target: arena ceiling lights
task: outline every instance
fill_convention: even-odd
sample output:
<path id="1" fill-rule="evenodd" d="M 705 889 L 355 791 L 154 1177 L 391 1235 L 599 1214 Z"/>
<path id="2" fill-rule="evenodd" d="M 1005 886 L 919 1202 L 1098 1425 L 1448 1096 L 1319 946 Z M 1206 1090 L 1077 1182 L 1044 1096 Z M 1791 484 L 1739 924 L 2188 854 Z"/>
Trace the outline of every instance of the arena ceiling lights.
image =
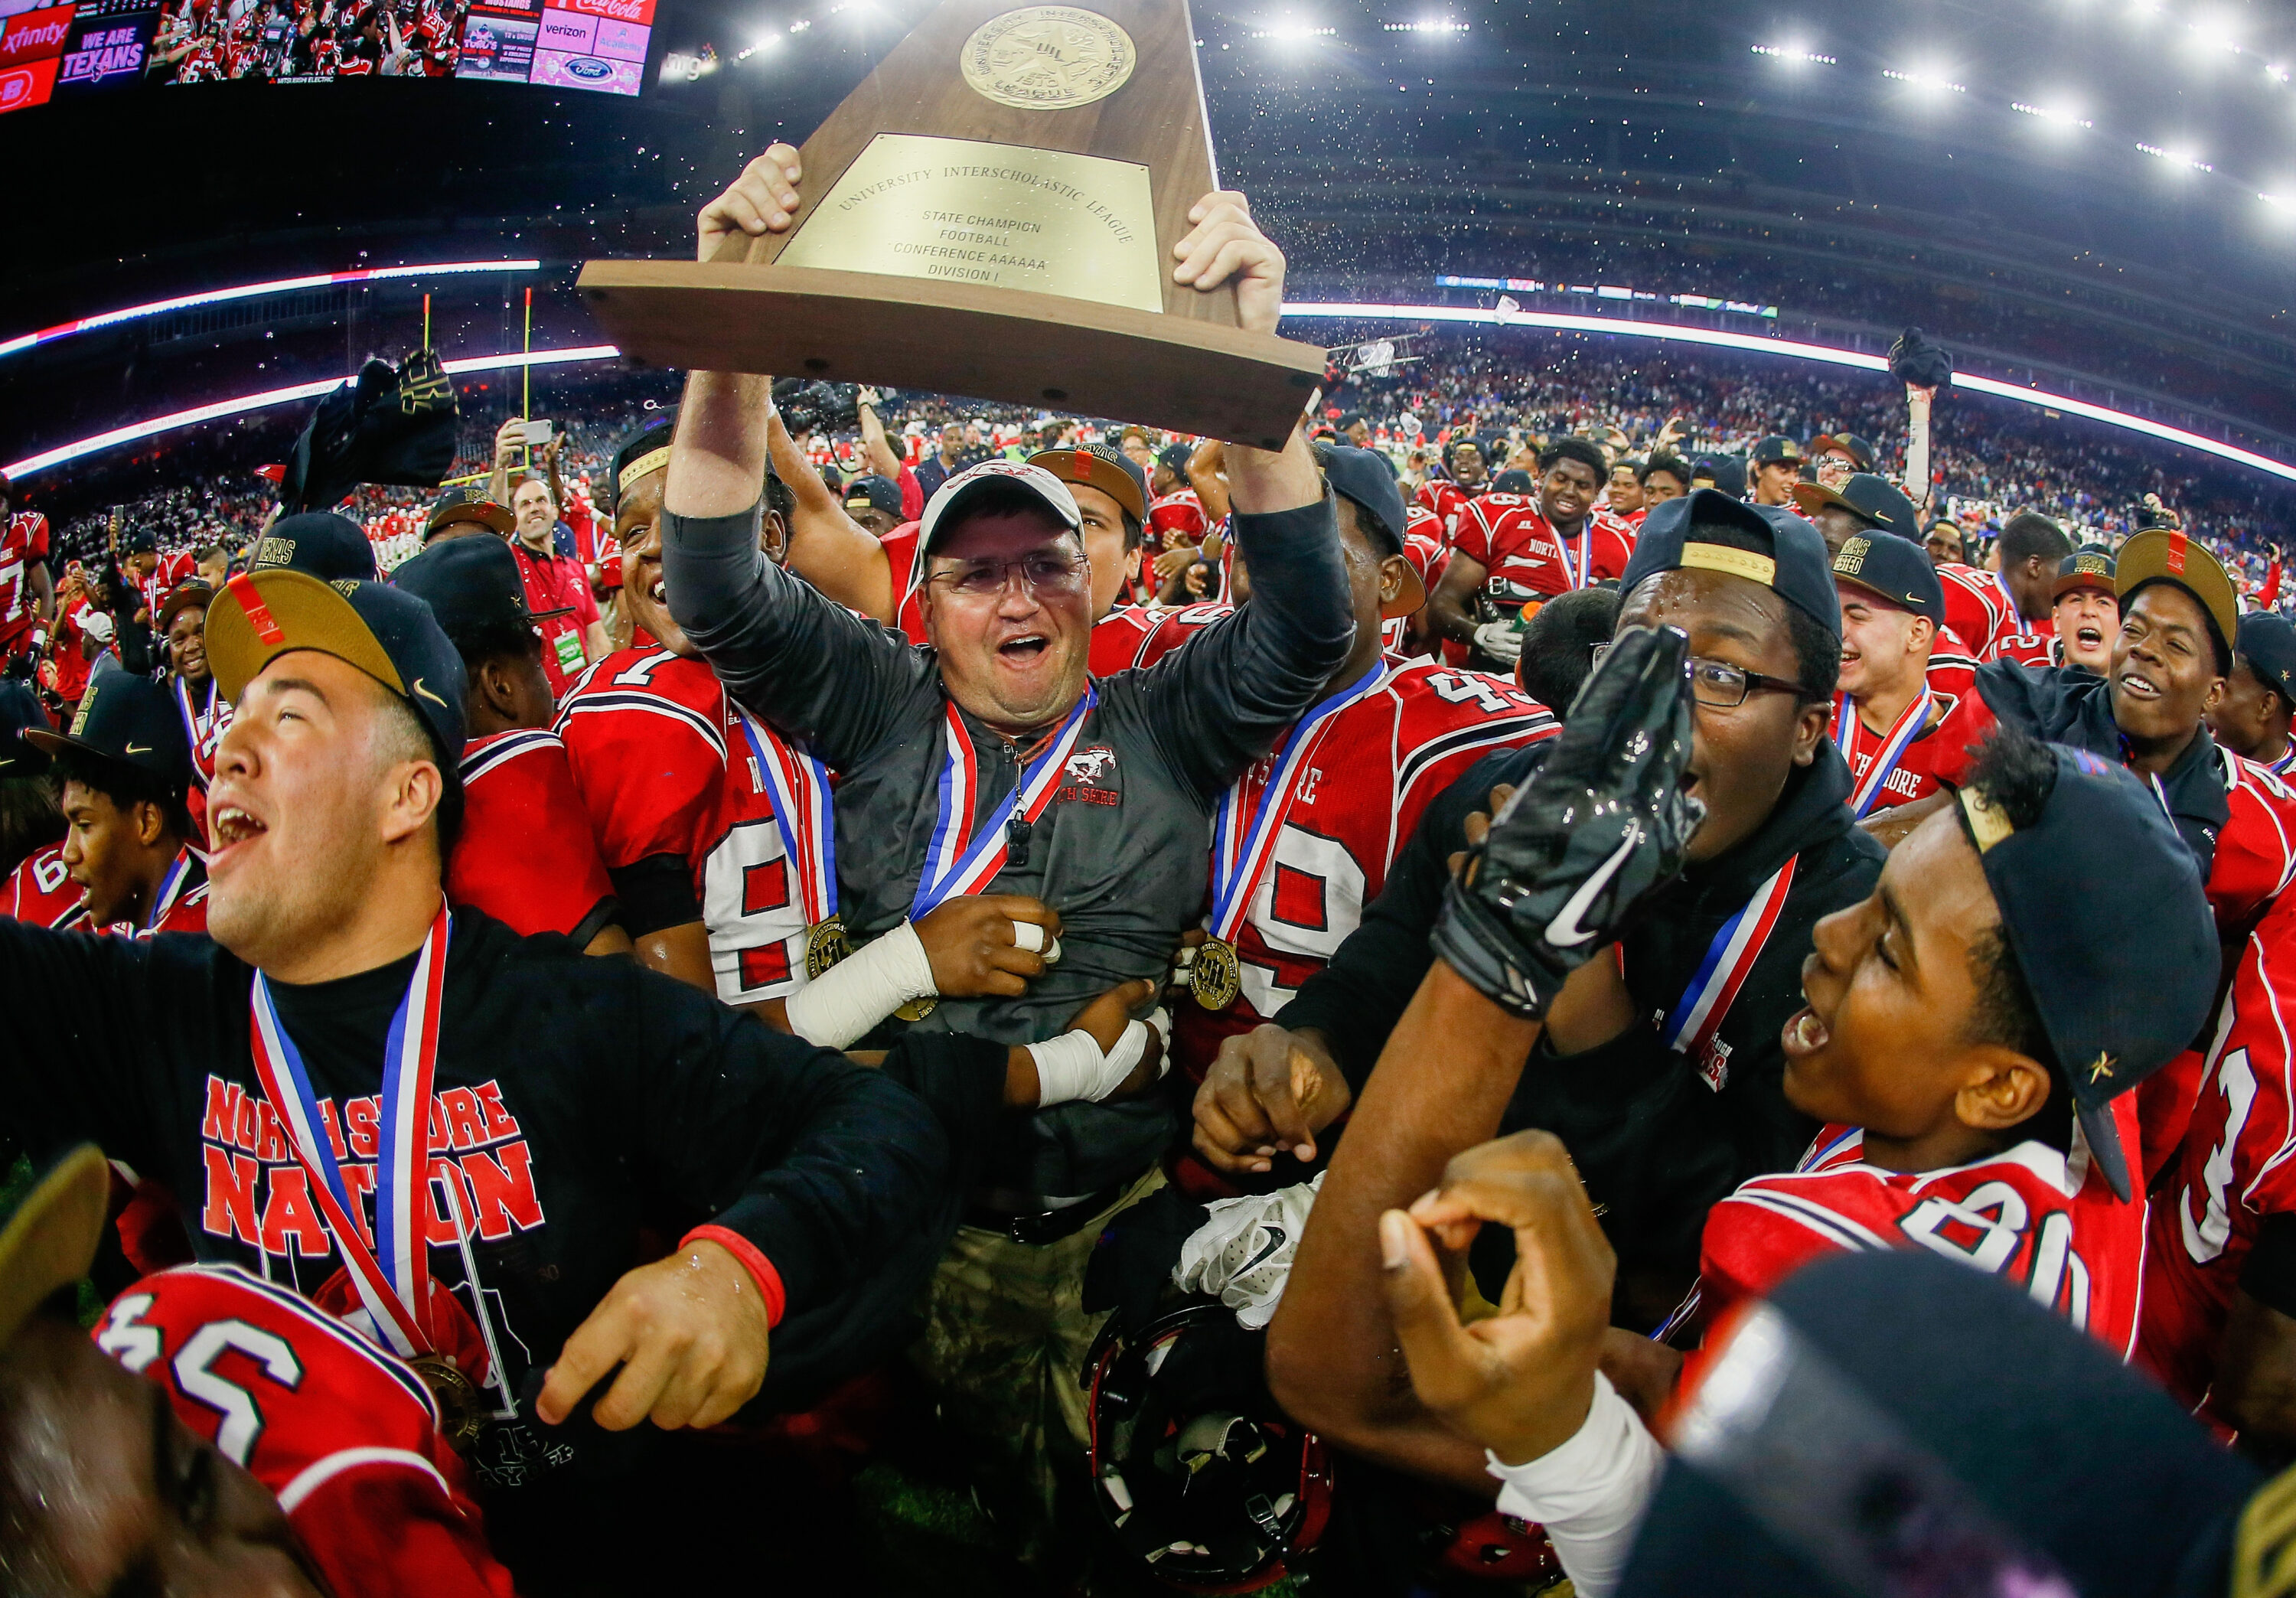
<path id="1" fill-rule="evenodd" d="M 1286 318 L 1328 320 L 1393 320 L 1515 327 L 1649 339 L 1714 347 L 1885 373 L 1889 364 L 1882 356 L 1769 337 L 1702 328 L 1563 313 L 1431 305 L 1390 305 L 1323 302 L 1286 304 L 1283 313 Z M 2296 466 L 2147 418 L 2034 388 L 1957 372 L 1952 381 L 1958 389 L 2097 422 L 2194 449 L 2287 481 L 2296 481 Z"/>
<path id="2" fill-rule="evenodd" d="M 351 378 L 338 377 L 246 395 L 142 421 L 0 466 L 0 473 L 17 479 L 108 449 L 185 427 L 230 418 L 262 409 L 318 397 Z M 600 345 L 554 350 L 503 354 L 446 360 L 443 365 L 449 374 L 618 359 L 619 351 L 611 345 Z"/>
<path id="3" fill-rule="evenodd" d="M 252 283 L 199 292 L 85 317 L 0 341 L 0 358 L 60 339 L 179 310 L 317 287 L 418 277 L 539 270 L 538 259 L 449 263 L 359 269 Z"/>

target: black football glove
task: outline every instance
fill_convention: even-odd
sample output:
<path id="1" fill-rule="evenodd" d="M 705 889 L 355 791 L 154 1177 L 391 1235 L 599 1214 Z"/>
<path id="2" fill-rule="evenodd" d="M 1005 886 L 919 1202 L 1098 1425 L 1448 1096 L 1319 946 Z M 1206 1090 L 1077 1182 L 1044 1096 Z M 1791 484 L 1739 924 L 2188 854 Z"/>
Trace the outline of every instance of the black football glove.
<path id="1" fill-rule="evenodd" d="M 1678 873 L 1687 843 L 1705 812 L 1681 785 L 1692 747 L 1693 698 L 1686 673 L 1687 639 L 1677 628 L 1630 630 L 1613 644 L 1578 696 L 1550 757 L 1500 811 L 1450 887 L 1431 943 L 1436 954 L 1476 989 L 1514 1015 L 1539 1019 L 1571 971 L 1616 939 L 1636 905 Z"/>
<path id="2" fill-rule="evenodd" d="M 1950 354 L 1930 339 L 1917 327 L 1907 327 L 1889 350 L 1889 370 L 1898 380 L 1911 386 L 1934 389 L 1943 389 L 1950 385 L 1953 368 Z"/>

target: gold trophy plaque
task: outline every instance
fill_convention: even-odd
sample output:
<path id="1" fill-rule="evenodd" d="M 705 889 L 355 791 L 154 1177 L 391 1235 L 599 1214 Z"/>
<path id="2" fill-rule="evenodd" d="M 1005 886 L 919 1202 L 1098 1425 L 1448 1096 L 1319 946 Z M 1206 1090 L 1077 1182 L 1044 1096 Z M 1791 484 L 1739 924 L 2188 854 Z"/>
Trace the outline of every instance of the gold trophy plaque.
<path id="1" fill-rule="evenodd" d="M 731 237 L 710 261 L 590 261 L 578 285 L 596 319 L 623 351 L 653 365 L 808 376 L 914 388 L 1135 421 L 1270 449 L 1279 447 L 1324 374 L 1322 348 L 1238 329 L 1233 289 L 1203 292 L 1171 283 L 1172 246 L 1189 232 L 1188 209 L 1217 184 L 1186 0 L 1095 0 L 1094 5 L 1012 5 L 1008 0 L 946 0 L 900 42 L 804 145 L 798 223 L 788 234 Z"/>

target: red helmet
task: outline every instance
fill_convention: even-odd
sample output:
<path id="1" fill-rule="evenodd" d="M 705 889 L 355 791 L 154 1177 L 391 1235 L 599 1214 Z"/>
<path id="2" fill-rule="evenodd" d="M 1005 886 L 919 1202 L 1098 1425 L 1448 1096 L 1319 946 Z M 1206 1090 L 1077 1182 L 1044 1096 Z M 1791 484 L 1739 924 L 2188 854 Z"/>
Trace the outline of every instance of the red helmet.
<path id="1" fill-rule="evenodd" d="M 1184 1591 L 1206 1594 L 1251 1593 L 1284 1577 L 1288 1563 L 1314 1547 L 1330 1518 L 1332 1470 L 1323 1441 L 1280 1414 L 1267 1397 L 1261 1371 L 1265 1335 L 1239 1326 L 1233 1312 L 1221 1304 L 1198 1302 L 1156 1319 L 1132 1338 L 1121 1335 L 1112 1316 L 1086 1360 L 1090 1410 L 1089 1463 L 1095 1479 L 1094 1502 L 1118 1543 L 1157 1580 Z"/>

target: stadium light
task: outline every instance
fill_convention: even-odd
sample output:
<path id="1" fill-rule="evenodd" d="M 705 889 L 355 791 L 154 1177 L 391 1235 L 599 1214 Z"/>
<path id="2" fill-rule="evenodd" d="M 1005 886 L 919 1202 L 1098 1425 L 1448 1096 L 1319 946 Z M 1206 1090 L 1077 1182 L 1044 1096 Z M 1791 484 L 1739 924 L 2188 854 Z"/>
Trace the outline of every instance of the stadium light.
<path id="1" fill-rule="evenodd" d="M 70 336 L 179 310 L 316 287 L 433 275 L 449 275 L 539 270 L 538 259 L 449 263 L 363 269 L 269 281 L 198 292 L 80 318 L 0 341 L 0 358 Z"/>
<path id="2" fill-rule="evenodd" d="M 2094 127 L 2093 120 L 2079 117 L 2076 112 L 2065 109 L 2021 102 L 2012 103 L 2012 110 L 2060 127 L 2088 129 Z"/>
<path id="3" fill-rule="evenodd" d="M 2190 152 L 2168 149 L 2140 142 L 2135 146 L 2139 152 L 2167 162 L 2174 167 L 2203 172 L 2213 172 L 2212 164 L 2202 161 Z"/>
<path id="4" fill-rule="evenodd" d="M 1751 48 L 1753 53 L 1770 57 L 1789 64 L 1813 64 L 1832 65 L 1838 64 L 1837 58 L 1826 54 L 1810 53 L 1798 46 L 1776 46 L 1755 44 Z"/>
<path id="5" fill-rule="evenodd" d="M 1458 37 L 1470 30 L 1467 23 L 1438 19 L 1424 19 L 1414 22 L 1384 24 L 1384 30 L 1390 33 L 1400 32 L 1442 37 Z"/>
<path id="6" fill-rule="evenodd" d="M 34 455 L 0 468 L 0 472 L 15 479 L 100 452 L 176 430 L 322 396 L 352 378 L 338 377 L 242 396 L 137 422 Z M 446 360 L 442 365 L 449 374 L 618 359 L 620 352 L 611 344 L 526 353 L 517 352 Z"/>
<path id="7" fill-rule="evenodd" d="M 1317 302 L 1284 305 L 1283 316 L 1302 319 L 1428 322 L 1516 327 L 1645 339 L 1725 348 L 1886 374 L 1889 364 L 1884 356 L 1788 340 L 1681 325 L 1516 308 L 1506 313 L 1471 307 Z M 2028 386 L 1956 372 L 1954 387 L 2037 408 L 2074 415 L 2189 448 L 2295 483 L 2296 466 L 2147 418 Z"/>
<path id="8" fill-rule="evenodd" d="M 1289 43 L 1296 43 L 1316 38 L 1336 37 L 1336 28 L 1317 26 L 1313 20 L 1287 16 L 1262 29 L 1250 31 L 1249 37 L 1254 39 Z"/>
<path id="9" fill-rule="evenodd" d="M 1915 88 L 1932 92 L 1940 91 L 1960 94 L 1967 93 L 1965 86 L 1949 80 L 1941 73 L 1934 71 L 1903 71 L 1885 69 L 1883 74 L 1886 78 L 1903 82 Z"/>

